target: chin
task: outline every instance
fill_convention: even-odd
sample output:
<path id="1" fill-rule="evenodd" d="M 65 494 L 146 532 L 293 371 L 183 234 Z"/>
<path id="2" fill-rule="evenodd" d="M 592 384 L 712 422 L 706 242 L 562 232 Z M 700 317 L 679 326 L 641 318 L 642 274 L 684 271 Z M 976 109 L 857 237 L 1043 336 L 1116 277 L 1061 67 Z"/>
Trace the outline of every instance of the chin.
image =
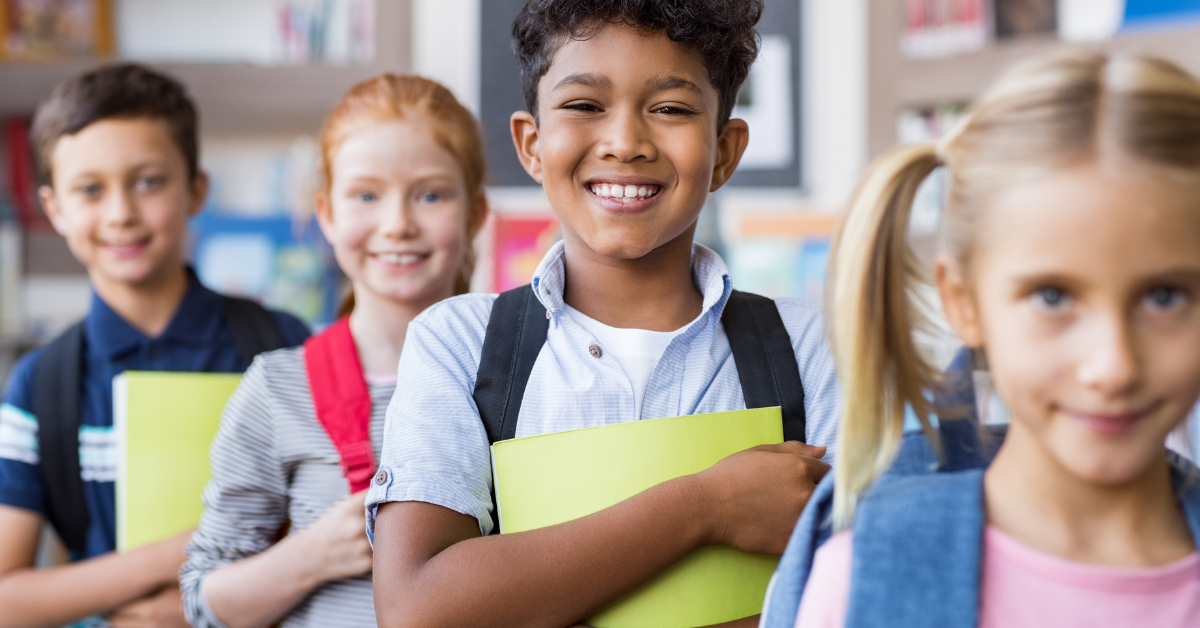
<path id="1" fill-rule="evenodd" d="M 1106 451 L 1107 448 L 1093 448 L 1072 458 L 1060 459 L 1061 463 L 1075 476 L 1086 483 L 1098 486 L 1117 487 L 1138 480 L 1162 458 L 1165 449 L 1159 447 L 1153 451 Z"/>

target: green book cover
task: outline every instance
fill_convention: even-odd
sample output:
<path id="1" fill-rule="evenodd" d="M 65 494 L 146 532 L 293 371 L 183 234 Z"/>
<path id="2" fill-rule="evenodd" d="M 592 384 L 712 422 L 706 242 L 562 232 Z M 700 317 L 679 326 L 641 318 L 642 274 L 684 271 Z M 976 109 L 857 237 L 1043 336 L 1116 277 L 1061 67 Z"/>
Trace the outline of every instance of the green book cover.
<path id="1" fill-rule="evenodd" d="M 114 427 L 118 443 L 118 478 L 116 484 L 117 550 L 124 551 L 165 539 L 196 527 L 203 510 L 201 495 L 211 476 L 209 449 L 218 427 L 224 406 L 241 380 L 241 374 L 162 372 L 130 372 L 114 378 Z"/>
<path id="2" fill-rule="evenodd" d="M 727 456 L 758 445 L 783 442 L 781 410 L 777 407 L 639 421 L 503 441 L 493 445 L 493 467 L 502 533 L 512 533 L 561 523 L 607 508 L 661 482 L 706 469 Z M 743 618 L 760 613 L 767 586 L 779 560 L 775 557 L 747 554 L 722 546 L 698 549 L 654 580 L 598 612 L 584 623 L 597 628 L 694 628 Z"/>

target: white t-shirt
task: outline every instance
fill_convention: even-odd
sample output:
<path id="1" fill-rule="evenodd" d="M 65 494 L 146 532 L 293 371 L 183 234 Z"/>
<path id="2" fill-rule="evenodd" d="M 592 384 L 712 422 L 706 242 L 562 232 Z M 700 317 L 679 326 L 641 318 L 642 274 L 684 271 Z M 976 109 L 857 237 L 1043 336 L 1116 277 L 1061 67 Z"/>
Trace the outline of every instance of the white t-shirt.
<path id="1" fill-rule="evenodd" d="M 595 336 L 602 350 L 614 358 L 630 379 L 635 399 L 634 405 L 640 418 L 642 402 L 654 369 L 671 340 L 685 329 L 668 332 L 659 332 L 640 329 L 613 328 L 583 314 L 569 305 L 565 305 L 565 310 L 572 319 Z"/>

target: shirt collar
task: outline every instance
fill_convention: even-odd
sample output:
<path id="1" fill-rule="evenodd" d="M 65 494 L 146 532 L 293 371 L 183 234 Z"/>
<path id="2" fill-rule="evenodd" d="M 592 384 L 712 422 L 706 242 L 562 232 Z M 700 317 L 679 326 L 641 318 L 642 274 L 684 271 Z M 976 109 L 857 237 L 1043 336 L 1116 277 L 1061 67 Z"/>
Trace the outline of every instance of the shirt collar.
<path id="1" fill-rule="evenodd" d="M 710 249 L 698 243 L 693 243 L 691 260 L 693 281 L 702 294 L 703 298 L 701 318 L 712 311 L 719 318 L 732 290 L 732 286 L 728 269 L 720 256 Z M 532 285 L 539 301 L 556 317 L 565 304 L 563 297 L 565 286 L 565 254 L 564 243 L 560 240 L 551 247 L 536 269 L 532 281 Z"/>
<path id="2" fill-rule="evenodd" d="M 91 308 L 85 322 L 85 328 L 89 347 L 106 356 L 112 358 L 131 350 L 141 344 L 156 340 L 187 345 L 202 346 L 215 340 L 220 331 L 224 320 L 221 296 L 202 285 L 193 269 L 186 267 L 188 287 L 183 298 L 166 329 L 157 339 L 150 338 L 132 326 L 111 308 L 96 292 L 92 292 Z"/>

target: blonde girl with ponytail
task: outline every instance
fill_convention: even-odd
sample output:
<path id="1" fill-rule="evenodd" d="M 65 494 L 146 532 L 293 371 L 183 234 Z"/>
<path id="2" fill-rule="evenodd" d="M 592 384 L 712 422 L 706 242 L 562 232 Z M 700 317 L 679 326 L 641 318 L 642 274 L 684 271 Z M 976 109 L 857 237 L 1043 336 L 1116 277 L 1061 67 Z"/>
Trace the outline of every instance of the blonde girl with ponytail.
<path id="1" fill-rule="evenodd" d="M 1013 70 L 978 102 L 960 126 L 940 144 L 899 147 L 875 163 L 861 181 L 840 228 L 833 253 L 830 305 L 831 342 L 845 399 L 832 482 L 832 522 L 806 512 L 778 571 L 764 626 L 1195 626 L 1200 625 L 1200 487 L 1194 467 L 1166 448 L 1167 436 L 1183 428 L 1200 394 L 1200 82 L 1172 64 L 1158 59 L 1071 53 L 1033 61 Z M 884 476 L 900 451 L 906 409 L 912 408 L 935 450 L 941 448 L 929 400 L 941 385 L 938 371 L 912 338 L 925 327 L 916 298 L 921 283 L 934 280 L 948 321 L 964 345 L 986 356 L 994 389 L 1010 412 L 1010 424 L 996 457 L 986 469 L 904 477 Z M 950 183 L 936 263 L 930 274 L 908 249 L 908 223 L 916 187 L 938 166 L 945 167 Z M 811 555 L 822 525 L 832 524 L 833 536 Z"/>

